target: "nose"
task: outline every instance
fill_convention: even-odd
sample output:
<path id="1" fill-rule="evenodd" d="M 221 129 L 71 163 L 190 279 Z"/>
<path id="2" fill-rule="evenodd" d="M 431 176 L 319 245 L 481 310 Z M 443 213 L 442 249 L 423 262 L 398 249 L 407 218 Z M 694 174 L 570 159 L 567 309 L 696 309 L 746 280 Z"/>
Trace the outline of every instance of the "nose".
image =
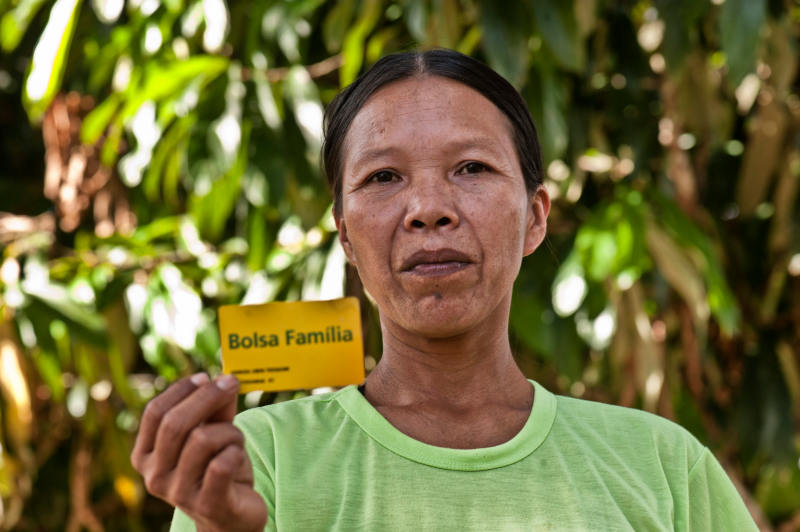
<path id="1" fill-rule="evenodd" d="M 459 225 L 459 215 L 447 186 L 441 186 L 436 183 L 427 183 L 409 187 L 408 206 L 404 220 L 404 227 L 410 231 L 430 230 L 440 228 L 446 228 L 453 229 Z"/>

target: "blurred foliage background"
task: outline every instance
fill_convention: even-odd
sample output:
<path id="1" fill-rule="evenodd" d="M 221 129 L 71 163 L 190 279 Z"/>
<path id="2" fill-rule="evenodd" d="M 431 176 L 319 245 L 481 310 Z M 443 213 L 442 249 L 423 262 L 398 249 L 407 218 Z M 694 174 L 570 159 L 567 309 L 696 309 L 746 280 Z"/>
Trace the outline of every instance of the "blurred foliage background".
<path id="1" fill-rule="evenodd" d="M 800 215 L 800 108 L 797 46 L 800 6 L 796 0 L 484 0 L 230 0 L 0 0 L 0 524 L 4 530 L 164 530 L 172 510 L 146 494 L 128 459 L 142 406 L 173 379 L 202 369 L 219 373 L 215 307 L 221 304 L 338 297 L 347 292 L 362 297 L 368 371 L 381 356 L 377 317 L 336 241 L 326 186 L 319 170 L 322 111 L 334 95 L 382 55 L 401 50 L 449 46 L 487 62 L 520 88 L 538 125 L 546 159 L 546 186 L 554 201 L 547 244 L 524 262 L 513 303 L 511 341 L 524 372 L 559 393 L 646 409 L 680 422 L 716 452 L 763 530 L 800 530 Z M 294 393 L 244 395 L 242 409 L 304 394 Z"/>

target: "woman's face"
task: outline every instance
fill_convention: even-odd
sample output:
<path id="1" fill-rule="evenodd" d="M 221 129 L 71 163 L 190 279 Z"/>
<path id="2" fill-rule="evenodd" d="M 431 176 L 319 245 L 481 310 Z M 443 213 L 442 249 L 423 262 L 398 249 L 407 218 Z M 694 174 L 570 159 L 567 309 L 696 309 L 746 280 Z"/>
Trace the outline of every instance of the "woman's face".
<path id="1" fill-rule="evenodd" d="M 342 192 L 341 214 L 337 219 L 342 244 L 350 261 L 356 266 L 363 283 L 377 303 L 385 327 L 397 327 L 430 338 L 445 338 L 466 332 L 493 317 L 507 318 L 512 286 L 524 255 L 532 253 L 544 238 L 549 199 L 543 189 L 531 194 L 527 191 L 513 141 L 511 123 L 498 108 L 478 92 L 455 81 L 433 75 L 397 81 L 378 90 L 354 118 L 343 145 Z"/>

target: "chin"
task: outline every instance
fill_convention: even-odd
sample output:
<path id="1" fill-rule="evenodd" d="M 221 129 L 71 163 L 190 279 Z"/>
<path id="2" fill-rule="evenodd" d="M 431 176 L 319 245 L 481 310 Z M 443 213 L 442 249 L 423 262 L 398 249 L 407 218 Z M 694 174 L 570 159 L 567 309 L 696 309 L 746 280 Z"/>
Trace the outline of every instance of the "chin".
<path id="1" fill-rule="evenodd" d="M 465 302 L 434 295 L 426 297 L 416 305 L 414 316 L 406 318 L 403 327 L 423 337 L 441 339 L 450 338 L 464 333 L 477 326 L 479 319 L 473 315 L 475 308 L 470 306 Z"/>
<path id="2" fill-rule="evenodd" d="M 421 338 L 432 340 L 444 340 L 454 338 L 462 335 L 469 331 L 471 327 L 465 326 L 460 327 L 450 322 L 437 323 L 431 320 L 424 323 L 410 324 L 405 328 Z"/>

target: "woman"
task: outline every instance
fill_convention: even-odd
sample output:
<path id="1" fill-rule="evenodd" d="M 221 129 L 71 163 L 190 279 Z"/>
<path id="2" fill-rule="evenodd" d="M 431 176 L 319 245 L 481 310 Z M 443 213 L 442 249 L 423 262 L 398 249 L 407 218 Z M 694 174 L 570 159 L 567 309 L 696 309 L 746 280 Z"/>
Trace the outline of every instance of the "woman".
<path id="1" fill-rule="evenodd" d="M 210 381 L 203 373 L 177 382 L 147 406 L 132 457 L 149 490 L 177 507 L 173 530 L 228 530 L 562 530 L 755 530 L 755 525 L 725 473 L 707 449 L 680 427 L 648 413 L 553 395 L 523 375 L 514 362 L 507 334 L 512 287 L 523 257 L 533 252 L 544 239 L 550 200 L 541 185 L 542 166 L 536 133 L 525 104 L 513 87 L 486 66 L 456 52 L 440 50 L 387 56 L 338 96 L 326 111 L 324 161 L 334 198 L 334 212 L 341 244 L 379 308 L 383 337 L 383 358 L 361 387 L 350 386 L 339 391 L 244 412 L 233 421 L 237 384 L 231 375 Z"/>

